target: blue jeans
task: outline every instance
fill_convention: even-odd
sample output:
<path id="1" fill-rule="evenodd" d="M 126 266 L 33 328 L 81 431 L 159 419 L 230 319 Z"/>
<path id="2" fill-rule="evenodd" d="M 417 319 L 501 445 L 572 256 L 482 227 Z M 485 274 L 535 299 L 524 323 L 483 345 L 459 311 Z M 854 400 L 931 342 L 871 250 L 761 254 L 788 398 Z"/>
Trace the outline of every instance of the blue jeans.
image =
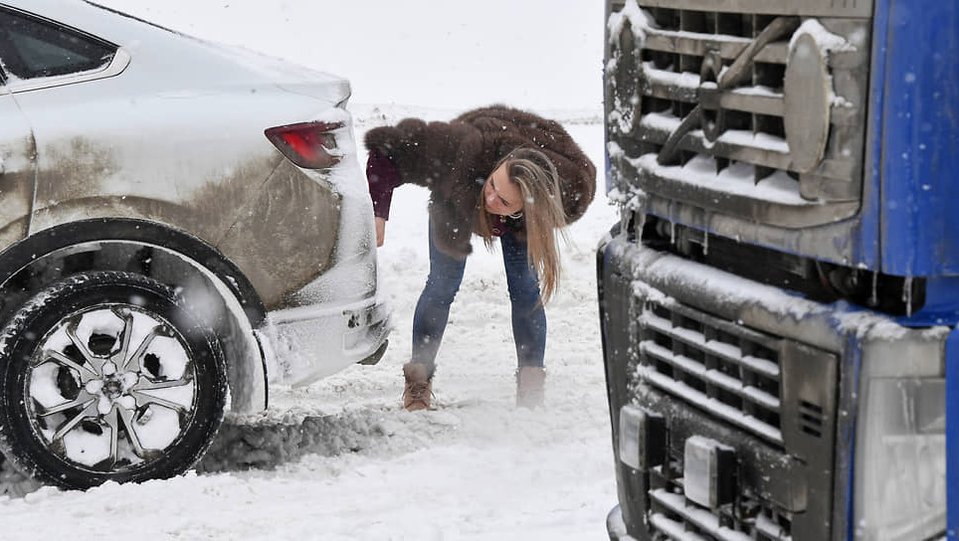
<path id="1" fill-rule="evenodd" d="M 540 298 L 540 289 L 535 270 L 529 265 L 526 242 L 518 239 L 513 233 L 508 233 L 500 238 L 511 306 L 512 327 L 518 366 L 543 367 L 547 326 L 545 314 Z M 466 260 L 460 261 L 446 255 L 436 248 L 432 239 L 433 231 L 430 227 L 429 238 L 430 272 L 414 312 L 413 331 L 412 362 L 428 364 L 430 375 L 435 369 L 435 359 L 447 325 L 450 307 L 462 281 Z"/>

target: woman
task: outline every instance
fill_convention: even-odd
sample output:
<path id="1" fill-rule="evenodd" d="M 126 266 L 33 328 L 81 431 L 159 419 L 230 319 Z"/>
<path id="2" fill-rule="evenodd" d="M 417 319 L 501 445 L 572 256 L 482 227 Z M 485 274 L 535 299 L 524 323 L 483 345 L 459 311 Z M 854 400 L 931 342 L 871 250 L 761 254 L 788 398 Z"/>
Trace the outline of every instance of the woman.
<path id="1" fill-rule="evenodd" d="M 369 152 L 367 171 L 377 228 L 377 244 L 382 246 L 393 188 L 407 182 L 430 188 L 429 225 L 430 273 L 414 312 L 412 360 L 404 366 L 404 407 L 410 411 L 430 408 L 435 359 L 447 324 L 450 306 L 462 280 L 466 257 L 471 253 L 470 236 L 477 233 L 489 249 L 498 237 L 501 243 L 511 303 L 513 333 L 517 356 L 517 404 L 529 408 L 542 403 L 545 374 L 544 363 L 546 320 L 543 306 L 555 292 L 561 272 L 557 241 L 563 227 L 582 216 L 595 193 L 595 167 L 559 123 L 500 105 L 470 111 L 449 122 L 427 122 L 407 118 L 395 126 L 374 128 L 364 138 Z"/>

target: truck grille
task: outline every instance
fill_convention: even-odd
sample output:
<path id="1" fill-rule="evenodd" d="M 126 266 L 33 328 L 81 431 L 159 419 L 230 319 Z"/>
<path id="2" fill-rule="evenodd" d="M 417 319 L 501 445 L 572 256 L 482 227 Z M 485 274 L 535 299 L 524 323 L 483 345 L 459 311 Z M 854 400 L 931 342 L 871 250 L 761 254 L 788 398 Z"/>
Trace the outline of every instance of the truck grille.
<path id="1" fill-rule="evenodd" d="M 620 466 L 617 472 L 624 517 L 634 537 L 645 539 L 760 539 L 830 539 L 832 508 L 841 501 L 831 497 L 838 478 L 834 474 L 838 434 L 850 434 L 851 416 L 840 414 L 840 372 L 845 330 L 837 329 L 829 311 L 807 305 L 800 310 L 792 295 L 777 293 L 761 285 L 636 244 L 625 235 L 617 235 L 600 253 L 600 286 L 605 360 L 616 455 Z M 690 438 L 704 438 L 725 449 L 705 472 L 701 462 L 686 470 Z M 684 481 L 698 481 L 692 500 L 685 497 Z M 710 482 L 709 500 L 703 497 L 704 482 Z"/>
<path id="2" fill-rule="evenodd" d="M 634 178 L 648 195 L 788 228 L 820 224 L 851 216 L 858 208 L 861 189 L 861 164 L 864 147 L 864 104 L 871 4 L 862 0 L 837 3 L 847 7 L 830 10 L 819 5 L 838 2 L 770 2 L 685 0 L 674 2 L 655 0 L 631 0 L 618 7 L 614 2 L 609 24 L 606 101 L 611 163 L 621 178 Z M 819 53 L 818 63 L 793 50 L 804 46 Z M 737 6 L 761 9 L 763 13 L 708 10 L 704 7 L 734 10 Z M 831 16 L 807 20 L 803 15 Z"/>
<path id="3" fill-rule="evenodd" d="M 681 465 L 678 461 L 671 461 L 668 475 L 664 475 L 663 467 L 657 468 L 651 472 L 651 483 L 654 488 L 648 492 L 651 505 L 648 516 L 651 532 L 659 533 L 667 539 L 678 541 L 696 540 L 701 541 L 791 541 L 791 517 L 745 494 L 739 496 L 735 509 L 730 505 L 714 510 L 699 506 L 683 496 L 683 481 Z"/>
<path id="4" fill-rule="evenodd" d="M 715 416 L 781 447 L 783 443 L 781 427 L 780 368 L 779 354 L 781 339 L 759 333 L 678 304 L 667 305 L 647 300 L 639 320 L 639 374 L 643 381 L 697 407 L 705 409 Z"/>

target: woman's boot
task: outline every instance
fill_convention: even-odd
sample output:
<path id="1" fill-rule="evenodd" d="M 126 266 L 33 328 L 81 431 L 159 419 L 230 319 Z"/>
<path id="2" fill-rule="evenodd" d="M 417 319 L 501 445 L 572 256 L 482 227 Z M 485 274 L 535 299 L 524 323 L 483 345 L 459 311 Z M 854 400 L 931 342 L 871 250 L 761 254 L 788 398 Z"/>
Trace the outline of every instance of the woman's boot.
<path id="1" fill-rule="evenodd" d="M 543 405 L 544 399 L 544 389 L 546 373 L 545 369 L 541 367 L 527 366 L 519 368 L 516 373 L 517 390 L 516 401 L 518 407 L 531 408 L 535 408 Z"/>
<path id="2" fill-rule="evenodd" d="M 409 362 L 402 366 L 405 380 L 405 384 L 403 396 L 403 406 L 408 411 L 428 410 L 431 409 L 432 390 L 432 375 L 429 374 L 427 364 Z"/>

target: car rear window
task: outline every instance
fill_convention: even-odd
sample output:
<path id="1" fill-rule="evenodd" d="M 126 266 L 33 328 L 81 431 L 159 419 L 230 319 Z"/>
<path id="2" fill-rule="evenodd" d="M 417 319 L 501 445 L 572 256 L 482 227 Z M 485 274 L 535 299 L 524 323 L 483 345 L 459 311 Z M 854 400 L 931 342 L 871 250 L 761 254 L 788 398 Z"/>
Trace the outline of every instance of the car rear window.
<path id="1" fill-rule="evenodd" d="M 0 10 L 0 61 L 7 73 L 21 79 L 28 79 L 69 74 L 97 69 L 109 64 L 117 48 L 105 42 L 71 29 L 14 12 Z"/>

